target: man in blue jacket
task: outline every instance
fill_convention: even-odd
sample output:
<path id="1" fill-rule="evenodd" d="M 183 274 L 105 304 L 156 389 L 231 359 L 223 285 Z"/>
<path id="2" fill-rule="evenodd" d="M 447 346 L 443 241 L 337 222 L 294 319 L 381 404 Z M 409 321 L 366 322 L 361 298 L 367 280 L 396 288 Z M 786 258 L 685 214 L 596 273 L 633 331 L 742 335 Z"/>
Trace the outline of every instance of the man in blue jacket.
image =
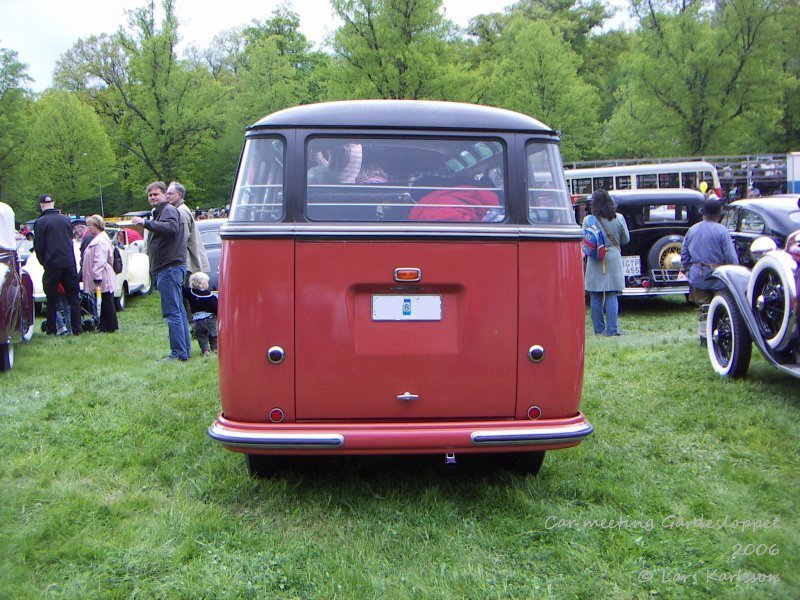
<path id="1" fill-rule="evenodd" d="M 170 353 L 166 359 L 184 361 L 188 360 L 190 353 L 190 336 L 187 318 L 182 298 L 182 287 L 186 276 L 187 266 L 187 254 L 186 231 L 182 225 L 179 211 L 167 201 L 166 186 L 163 182 L 157 181 L 147 186 L 148 201 L 153 210 L 151 219 L 145 220 L 140 217 L 132 217 L 132 223 L 141 224 L 148 233 L 147 240 L 147 249 L 150 260 L 150 269 L 161 297 L 162 315 L 168 326 Z"/>
<path id="2" fill-rule="evenodd" d="M 738 265 L 738 259 L 733 241 L 727 228 L 719 222 L 722 205 L 718 199 L 706 199 L 702 207 L 703 220 L 690 228 L 683 240 L 681 258 L 683 269 L 687 270 L 690 287 L 691 297 L 700 308 L 698 324 L 701 344 L 705 344 L 705 330 L 707 306 L 713 298 L 714 291 L 724 287 L 722 281 L 708 277 L 718 266 L 726 264 Z"/>
<path id="3" fill-rule="evenodd" d="M 80 295 L 79 281 L 73 243 L 73 237 L 70 219 L 55 209 L 52 197 L 48 194 L 42 194 L 39 199 L 41 215 L 36 221 L 34 227 L 34 248 L 38 260 L 44 269 L 43 286 L 47 301 L 47 315 L 46 332 L 51 335 L 56 334 L 56 313 L 59 298 L 58 287 L 60 282 L 66 294 L 66 298 L 70 306 L 70 317 L 73 336 L 82 334 L 79 293 Z"/>

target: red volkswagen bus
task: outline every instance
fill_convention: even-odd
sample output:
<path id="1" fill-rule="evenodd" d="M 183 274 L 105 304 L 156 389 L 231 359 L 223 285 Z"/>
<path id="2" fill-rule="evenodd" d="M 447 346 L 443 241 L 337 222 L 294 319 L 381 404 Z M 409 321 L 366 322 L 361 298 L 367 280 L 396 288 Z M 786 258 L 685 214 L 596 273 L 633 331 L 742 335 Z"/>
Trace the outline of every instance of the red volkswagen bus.
<path id="1" fill-rule="evenodd" d="M 269 115 L 247 130 L 227 223 L 222 228 L 223 249 L 220 270 L 219 362 L 222 411 L 208 433 L 229 450 L 245 453 L 250 474 L 266 474 L 273 455 L 400 454 L 443 454 L 451 463 L 462 453 L 503 453 L 530 473 L 539 471 L 545 451 L 575 446 L 593 431 L 580 409 L 584 354 L 584 307 L 580 238 L 565 183 L 557 133 L 531 117 L 491 107 L 442 102 L 370 100 L 326 103 L 296 107 Z"/>

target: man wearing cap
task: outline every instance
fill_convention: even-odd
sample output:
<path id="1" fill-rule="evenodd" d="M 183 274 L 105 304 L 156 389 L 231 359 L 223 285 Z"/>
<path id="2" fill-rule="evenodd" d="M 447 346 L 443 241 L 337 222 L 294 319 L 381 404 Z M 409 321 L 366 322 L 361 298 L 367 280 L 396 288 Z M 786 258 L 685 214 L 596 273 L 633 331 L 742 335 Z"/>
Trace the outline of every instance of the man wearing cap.
<path id="1" fill-rule="evenodd" d="M 718 199 L 705 199 L 702 210 L 703 220 L 690 228 L 683 241 L 681 255 L 682 268 L 688 272 L 688 279 L 690 286 L 690 297 L 700 307 L 699 328 L 701 343 L 705 343 L 705 315 L 707 311 L 706 305 L 710 303 L 713 297 L 714 290 L 723 288 L 724 284 L 716 279 L 709 279 L 709 275 L 720 265 L 729 264 L 739 264 L 733 241 L 727 228 L 719 223 L 722 205 Z"/>
<path id="2" fill-rule="evenodd" d="M 46 333 L 54 335 L 56 331 L 56 312 L 58 305 L 58 286 L 62 284 L 70 310 L 72 335 L 82 334 L 79 293 L 79 281 L 73 244 L 73 235 L 70 219 L 55 209 L 52 197 L 48 194 L 43 194 L 39 199 L 41 215 L 36 221 L 34 227 L 34 250 L 38 260 L 44 269 L 43 286 L 47 301 L 47 312 Z"/>
<path id="3" fill-rule="evenodd" d="M 136 216 L 131 219 L 131 223 L 141 225 L 147 232 L 147 248 L 151 267 L 161 299 L 162 315 L 168 326 L 170 353 L 166 358 L 170 360 L 187 361 L 190 353 L 190 339 L 186 313 L 183 305 L 182 288 L 186 274 L 186 235 L 177 209 L 168 202 L 166 194 L 167 188 L 163 182 L 157 181 L 148 185 L 146 190 L 149 203 L 153 209 L 153 218 L 146 220 Z"/>

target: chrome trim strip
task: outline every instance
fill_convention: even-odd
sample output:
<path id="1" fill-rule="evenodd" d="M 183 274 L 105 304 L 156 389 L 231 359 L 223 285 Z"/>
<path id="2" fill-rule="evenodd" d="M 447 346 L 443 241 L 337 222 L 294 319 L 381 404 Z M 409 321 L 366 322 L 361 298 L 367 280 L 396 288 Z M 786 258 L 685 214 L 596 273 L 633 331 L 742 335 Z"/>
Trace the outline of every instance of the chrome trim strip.
<path id="1" fill-rule="evenodd" d="M 229 223 L 222 226 L 220 232 L 222 239 L 250 238 L 330 236 L 352 237 L 356 236 L 371 237 L 375 236 L 388 237 L 410 236 L 417 237 L 460 237 L 464 236 L 502 238 L 537 238 L 582 239 L 582 230 L 577 226 L 553 227 L 543 227 L 508 225 L 476 225 L 471 227 L 455 224 L 422 224 L 408 225 L 398 224 L 386 225 L 358 224 L 357 226 L 345 224 L 335 225 L 328 223 L 322 225 L 312 224 L 289 224 Z"/>
<path id="2" fill-rule="evenodd" d="M 533 427 L 522 429 L 492 430 L 479 430 L 471 433 L 471 440 L 473 444 L 479 446 L 490 445 L 494 446 L 505 445 L 552 445 L 565 442 L 579 441 L 593 433 L 594 427 L 587 421 L 575 425 L 561 426 L 549 426 Z"/>
<path id="3" fill-rule="evenodd" d="M 671 286 L 657 287 L 657 286 L 645 288 L 646 287 L 626 287 L 621 294 L 624 296 L 647 296 L 670 295 L 685 295 L 689 293 L 689 289 L 688 284 L 683 286 Z"/>
<path id="4" fill-rule="evenodd" d="M 336 448 L 344 445 L 344 436 L 337 434 L 291 433 L 282 433 L 250 431 L 246 432 L 229 430 L 214 423 L 208 429 L 208 436 L 226 446 L 261 448 L 270 448 L 289 449 L 293 448 L 304 449 Z"/>

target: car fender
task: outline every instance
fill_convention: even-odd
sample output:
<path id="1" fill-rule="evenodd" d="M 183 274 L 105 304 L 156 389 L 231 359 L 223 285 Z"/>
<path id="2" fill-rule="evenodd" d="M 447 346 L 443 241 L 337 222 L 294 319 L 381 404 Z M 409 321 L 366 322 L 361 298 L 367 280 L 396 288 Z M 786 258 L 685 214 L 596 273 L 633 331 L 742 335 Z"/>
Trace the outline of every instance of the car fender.
<path id="1" fill-rule="evenodd" d="M 714 270 L 710 277 L 718 280 L 724 283 L 726 288 L 731 294 L 755 344 L 760 350 L 771 362 L 775 362 L 773 351 L 766 343 L 761 334 L 749 303 L 747 293 L 750 282 L 751 271 L 744 266 L 724 265 Z"/>
<path id="2" fill-rule="evenodd" d="M 721 281 L 730 292 L 756 346 L 768 361 L 781 370 L 793 376 L 798 378 L 798 371 L 780 362 L 776 353 L 766 342 L 753 315 L 750 303 L 747 296 L 752 272 L 743 266 L 723 265 L 714 270 L 710 277 Z M 784 255 L 790 258 L 786 253 L 776 252 Z"/>

